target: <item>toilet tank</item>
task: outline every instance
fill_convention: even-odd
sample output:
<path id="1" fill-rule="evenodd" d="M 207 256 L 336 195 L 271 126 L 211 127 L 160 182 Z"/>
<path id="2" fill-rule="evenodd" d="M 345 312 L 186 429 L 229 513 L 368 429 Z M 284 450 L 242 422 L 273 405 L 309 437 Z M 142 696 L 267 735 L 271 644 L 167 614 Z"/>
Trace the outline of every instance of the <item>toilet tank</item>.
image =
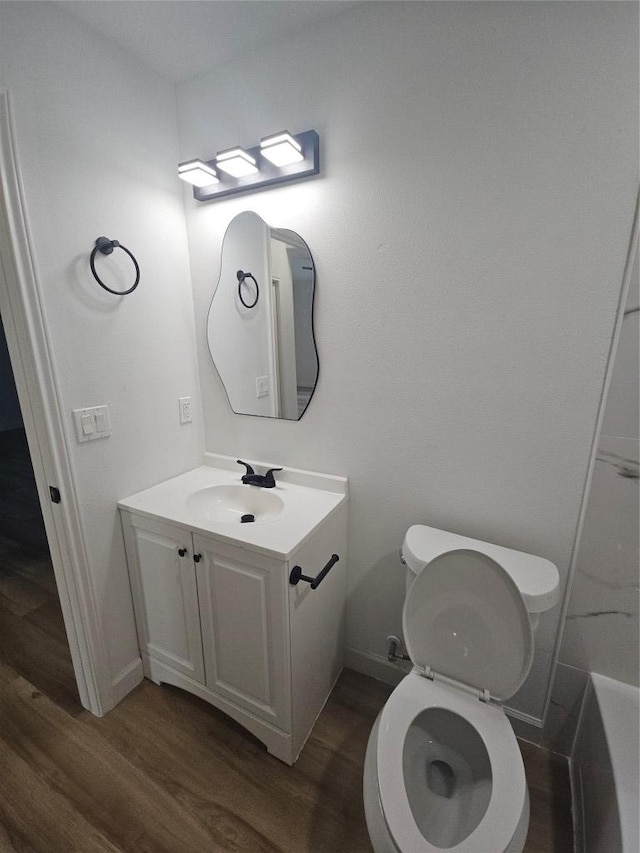
<path id="1" fill-rule="evenodd" d="M 559 574 L 556 566 L 548 560 L 537 556 L 423 525 L 413 525 L 408 529 L 403 542 L 401 553 L 402 561 L 407 566 L 406 579 L 407 589 L 414 578 L 428 563 L 441 554 L 452 550 L 465 549 L 475 550 L 488 556 L 494 560 L 506 571 L 516 584 L 535 625 L 537 615 L 552 608 L 559 600 Z"/>

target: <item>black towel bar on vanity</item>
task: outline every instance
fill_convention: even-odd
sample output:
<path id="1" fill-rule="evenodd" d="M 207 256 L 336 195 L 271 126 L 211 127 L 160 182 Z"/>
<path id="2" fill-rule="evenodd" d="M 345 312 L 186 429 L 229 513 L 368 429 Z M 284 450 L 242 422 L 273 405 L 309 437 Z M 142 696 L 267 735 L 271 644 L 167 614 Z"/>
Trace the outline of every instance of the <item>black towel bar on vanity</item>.
<path id="1" fill-rule="evenodd" d="M 294 566 L 290 573 L 289 582 L 292 585 L 297 585 L 300 580 L 310 583 L 311 589 L 315 590 L 330 571 L 334 564 L 339 561 L 339 555 L 333 554 L 330 559 L 320 572 L 315 578 L 304 575 L 300 566 Z"/>

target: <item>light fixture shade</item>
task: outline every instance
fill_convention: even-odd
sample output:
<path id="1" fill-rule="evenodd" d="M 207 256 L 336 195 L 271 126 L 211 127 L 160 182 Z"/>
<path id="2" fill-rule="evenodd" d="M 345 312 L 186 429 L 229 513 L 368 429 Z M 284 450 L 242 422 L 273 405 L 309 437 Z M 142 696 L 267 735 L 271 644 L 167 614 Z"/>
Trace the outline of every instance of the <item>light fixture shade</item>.
<path id="1" fill-rule="evenodd" d="M 216 164 L 219 169 L 236 178 L 240 178 L 257 173 L 256 160 L 242 148 L 233 148 L 218 153 L 216 160 Z"/>
<path id="2" fill-rule="evenodd" d="M 219 183 L 216 171 L 197 158 L 193 160 L 184 162 L 178 165 L 178 174 L 180 178 L 197 187 L 204 187 Z"/>
<path id="3" fill-rule="evenodd" d="M 261 154 L 272 163 L 278 167 L 286 166 L 303 160 L 302 150 L 301 146 L 291 134 L 287 131 L 283 131 L 262 139 L 260 144 Z"/>
<path id="4" fill-rule="evenodd" d="M 216 158 L 203 162 L 194 160 L 179 165 L 179 176 L 194 184 L 193 197 L 200 202 L 219 200 L 234 195 L 252 192 L 285 183 L 302 180 L 320 173 L 320 141 L 316 130 L 307 130 L 292 135 L 286 130 L 263 138 L 261 145 L 245 149 L 236 147 L 219 151 Z"/>

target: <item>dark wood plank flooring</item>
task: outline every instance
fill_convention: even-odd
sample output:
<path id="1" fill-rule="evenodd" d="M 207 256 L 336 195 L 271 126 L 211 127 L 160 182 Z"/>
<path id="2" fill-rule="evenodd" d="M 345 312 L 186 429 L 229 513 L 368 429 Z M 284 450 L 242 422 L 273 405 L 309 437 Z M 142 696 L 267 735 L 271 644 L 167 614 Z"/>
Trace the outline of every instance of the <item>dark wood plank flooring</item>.
<path id="1" fill-rule="evenodd" d="M 5 665 L 0 665 L 0 851 L 43 853 L 105 851 L 164 853 L 224 851 L 261 853 L 371 853 L 364 817 L 361 792 L 364 754 L 371 725 L 389 693 L 389 687 L 352 671 L 344 671 L 295 767 L 290 768 L 268 755 L 262 745 L 228 717 L 195 697 L 171 687 L 144 682 L 102 720 L 86 712 L 72 716 Z M 522 744 L 531 794 L 531 826 L 525 853 L 571 853 L 570 803 L 566 762 L 540 748 Z"/>
<path id="2" fill-rule="evenodd" d="M 546 749 L 520 740 L 519 742 L 524 761 L 530 798 L 530 821 L 528 838 L 524 853 L 573 853 L 573 829 L 571 807 L 571 791 L 567 758 L 553 753 Z"/>

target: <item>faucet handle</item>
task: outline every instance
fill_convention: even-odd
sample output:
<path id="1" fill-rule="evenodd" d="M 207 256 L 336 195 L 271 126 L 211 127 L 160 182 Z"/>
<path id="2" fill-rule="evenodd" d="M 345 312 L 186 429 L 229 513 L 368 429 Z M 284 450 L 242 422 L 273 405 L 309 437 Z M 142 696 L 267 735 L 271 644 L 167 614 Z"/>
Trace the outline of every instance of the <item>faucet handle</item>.
<path id="1" fill-rule="evenodd" d="M 255 472 L 251 465 L 243 461 L 238 459 L 237 463 L 246 467 L 246 472 L 244 476 L 254 475 L 256 473 Z"/>
<path id="2" fill-rule="evenodd" d="M 273 468 L 268 470 L 264 476 L 264 487 L 275 487 L 276 483 L 274 476 L 273 477 L 274 472 L 278 472 L 283 470 L 281 466 L 280 468 Z"/>

